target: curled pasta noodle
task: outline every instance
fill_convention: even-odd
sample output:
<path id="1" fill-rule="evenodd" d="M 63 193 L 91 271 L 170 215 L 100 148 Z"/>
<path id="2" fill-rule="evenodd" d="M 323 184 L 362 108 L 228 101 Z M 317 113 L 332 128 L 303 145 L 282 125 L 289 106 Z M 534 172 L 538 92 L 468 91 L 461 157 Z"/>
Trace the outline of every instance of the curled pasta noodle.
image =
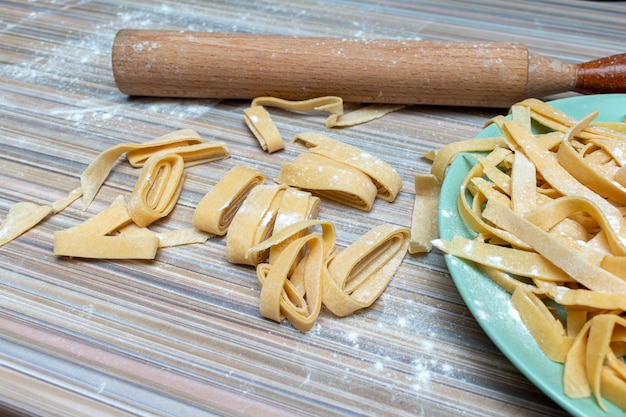
<path id="1" fill-rule="evenodd" d="M 226 234 L 235 214 L 239 209 L 248 195 L 254 187 L 263 183 L 266 177 L 263 174 L 253 169 L 242 166 L 236 166 L 227 172 L 225 176 L 201 199 L 194 213 L 193 220 L 193 224 L 197 229 L 220 236 Z"/>
<path id="2" fill-rule="evenodd" d="M 323 302 L 326 307 L 337 316 L 345 316 L 357 310 L 370 306 L 381 294 L 388 285 L 407 252 L 410 237 L 410 233 L 408 229 L 388 224 L 383 224 L 369 231 L 348 247 L 334 256 L 328 265 L 329 274 L 323 276 Z"/>
<path id="3" fill-rule="evenodd" d="M 263 150 L 272 153 L 284 148 L 284 143 L 281 134 L 272 120 L 268 112 L 261 106 L 256 105 L 244 110 L 244 120 L 246 124 L 260 144 Z"/>
<path id="4" fill-rule="evenodd" d="M 362 172 L 371 178 L 375 185 L 378 191 L 378 195 L 383 199 L 390 202 L 395 199 L 402 186 L 401 180 L 398 174 L 391 166 L 381 159 L 363 151 L 361 149 L 320 134 L 311 132 L 299 133 L 294 137 L 294 141 L 301 141 L 308 147 L 310 152 L 329 158 L 337 162 L 345 164 Z"/>
<path id="5" fill-rule="evenodd" d="M 377 193 L 376 187 L 368 176 L 360 171 L 345 164 L 339 163 L 324 156 L 308 153 L 302 153 L 291 162 L 281 164 L 281 171 L 275 181 L 279 183 L 310 191 L 321 196 L 364 211 L 370 211 Z"/>
<path id="6" fill-rule="evenodd" d="M 313 233 L 304 236 L 292 241 L 278 256 L 275 262 L 271 264 L 261 264 L 257 266 L 257 275 L 261 286 L 260 301 L 260 314 L 264 317 L 280 322 L 285 318 L 300 331 L 305 332 L 311 329 L 319 314 L 322 302 L 322 275 L 327 274 L 325 263 L 325 252 L 321 235 Z M 300 255 L 305 247 L 309 248 L 305 255 L 302 259 Z"/>
<path id="7" fill-rule="evenodd" d="M 141 168 L 151 156 L 158 152 L 164 152 L 178 154 L 183 160 L 186 168 L 206 163 L 224 159 L 231 156 L 224 142 L 218 141 L 209 141 L 205 142 L 172 147 L 152 148 L 141 148 L 127 153 L 126 157 L 132 167 Z"/>
<path id="8" fill-rule="evenodd" d="M 183 186 L 185 174 L 183 158 L 177 154 L 171 153 L 158 153 L 151 156 L 144 166 L 130 197 L 128 207 L 131 218 L 139 227 L 144 227 L 168 215 L 175 206 Z"/>
<path id="9" fill-rule="evenodd" d="M 317 215 L 320 203 L 320 198 L 311 195 L 309 192 L 299 190 L 292 187 L 288 187 L 283 195 L 282 201 L 277 213 L 273 230 L 273 234 L 279 233 L 284 229 L 293 224 L 303 221 L 314 219 Z M 270 248 L 269 256 L 270 264 L 278 255 L 289 243 L 289 240 L 280 244 L 274 245 Z M 293 237 L 292 240 L 305 235 L 306 231 L 303 230 L 299 235 Z"/>
<path id="10" fill-rule="evenodd" d="M 234 216 L 227 233 L 226 256 L 229 262 L 239 264 L 256 265 L 264 261 L 268 254 L 268 250 L 249 255 L 246 251 L 271 236 L 276 218 L 286 186 L 269 184 L 267 185 L 258 185 L 252 189 Z"/>
<path id="11" fill-rule="evenodd" d="M 111 147 L 100 153 L 81 175 L 81 188 L 83 192 L 83 210 L 87 209 L 118 158 L 123 154 L 129 152 L 133 155 L 139 159 L 143 159 L 145 154 L 139 158 L 139 155 L 145 152 L 149 155 L 161 151 L 186 145 L 198 144 L 203 141 L 195 131 L 187 129 L 183 129 L 162 136 L 152 141 L 141 144 L 134 144 L 124 143 Z"/>
<path id="12" fill-rule="evenodd" d="M 251 106 L 275 107 L 287 110 L 305 112 L 329 112 L 330 114 L 326 122 L 327 127 L 331 127 L 336 121 L 339 116 L 343 114 L 343 101 L 341 97 L 333 96 L 324 96 L 305 100 L 295 101 L 282 99 L 274 97 L 258 97 L 253 100 Z"/>

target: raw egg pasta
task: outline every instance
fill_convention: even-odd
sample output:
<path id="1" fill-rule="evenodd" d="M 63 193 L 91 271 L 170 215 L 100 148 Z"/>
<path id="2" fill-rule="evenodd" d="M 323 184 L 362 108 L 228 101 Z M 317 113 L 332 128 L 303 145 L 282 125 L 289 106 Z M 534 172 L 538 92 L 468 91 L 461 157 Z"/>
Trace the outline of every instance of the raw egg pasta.
<path id="1" fill-rule="evenodd" d="M 194 213 L 193 220 L 193 224 L 197 229 L 220 236 L 226 234 L 227 230 L 235 215 L 252 189 L 264 182 L 265 176 L 260 172 L 244 166 L 235 166 L 226 173 L 222 178 L 199 202 Z"/>
<path id="2" fill-rule="evenodd" d="M 625 148 L 626 136 L 618 130 L 611 130 L 611 124 L 595 123 L 596 111 L 578 120 L 539 100 L 529 99 L 512 106 L 510 118 L 496 117 L 490 121 L 500 128 L 503 136 L 472 145 L 473 140 L 447 149 L 443 155 L 434 155 L 433 168 L 440 174 L 459 149 L 488 152 L 487 156 L 476 155 L 476 164 L 471 168 L 462 184 L 458 200 L 459 214 L 477 234 L 474 239 L 455 237 L 450 241 L 434 240 L 432 244 L 444 252 L 476 262 L 481 271 L 512 295 L 511 300 L 522 321 L 548 358 L 564 364 L 563 381 L 564 393 L 573 398 L 593 397 L 601 408 L 606 409 L 603 400 L 607 399 L 626 411 L 626 368 L 623 361 L 626 350 L 626 275 L 623 271 L 626 267 L 625 188 L 619 177 L 625 162 L 622 152 Z M 553 132 L 535 135 L 530 129 L 536 123 Z"/>

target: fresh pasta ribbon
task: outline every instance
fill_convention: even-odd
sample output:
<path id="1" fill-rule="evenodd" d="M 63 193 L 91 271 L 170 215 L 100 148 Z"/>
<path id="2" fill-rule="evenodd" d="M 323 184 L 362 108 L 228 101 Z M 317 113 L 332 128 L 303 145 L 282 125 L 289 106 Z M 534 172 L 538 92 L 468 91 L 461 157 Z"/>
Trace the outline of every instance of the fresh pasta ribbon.
<path id="1" fill-rule="evenodd" d="M 626 225 L 624 218 L 626 211 L 626 137 L 622 131 L 594 121 L 598 113 L 593 112 L 578 120 L 539 100 L 529 99 L 512 106 L 509 117 L 499 116 L 489 121 L 500 129 L 502 135 L 493 139 L 493 149 L 488 149 L 490 140 L 476 144 L 474 139 L 450 148 L 433 157 L 434 170 L 442 175 L 458 149 L 484 152 L 473 156 L 463 154 L 469 169 L 461 185 L 457 206 L 462 219 L 477 235 L 472 239 L 454 237 L 451 241 L 433 240 L 433 245 L 447 254 L 476 262 L 482 272 L 511 295 L 511 301 L 525 326 L 549 359 L 564 364 L 563 382 L 564 393 L 571 398 L 593 397 L 600 407 L 606 410 L 602 400 L 608 400 L 626 411 L 626 367 L 622 359 L 626 356 Z M 533 134 L 535 128 L 548 133 Z"/>
<path id="2" fill-rule="evenodd" d="M 177 154 L 171 153 L 158 153 L 151 156 L 145 164 L 130 197 L 128 205 L 130 216 L 137 225 L 141 227 L 147 226 L 155 221 L 168 215 L 175 206 L 183 186 L 185 174 L 183 158 Z"/>
<path id="3" fill-rule="evenodd" d="M 372 121 L 380 118 L 389 113 L 400 110 L 406 107 L 405 105 L 391 104 L 369 104 L 355 110 L 342 114 L 335 118 L 328 118 L 331 120 L 327 120 L 326 127 L 332 128 L 333 127 L 350 127 Z"/>
<path id="4" fill-rule="evenodd" d="M 388 285 L 407 252 L 411 232 L 405 228 L 387 224 L 383 224 L 369 231 L 352 244 L 332 258 L 328 265 L 329 275 L 323 275 L 323 303 L 331 312 L 340 317 L 348 315 L 357 310 L 370 306 L 380 295 Z"/>
<path id="5" fill-rule="evenodd" d="M 561 322 L 553 316 L 548 308 L 534 293 L 525 291 L 522 287 L 517 287 L 513 293 L 511 300 L 512 304 L 521 312 L 520 316 L 523 322 L 535 339 L 541 346 L 544 353 L 552 360 L 560 363 L 564 362 L 567 354 L 573 343 L 574 339 L 568 336 Z"/>
<path id="6" fill-rule="evenodd" d="M 264 107 L 258 105 L 254 105 L 243 111 L 245 123 L 258 141 L 262 148 L 269 153 L 275 152 L 284 148 L 284 143 L 281 134 L 272 120 L 269 114 Z"/>
<path id="7" fill-rule="evenodd" d="M 130 236 L 113 233 L 129 225 L 132 221 L 124 197 L 118 196 L 109 207 L 95 216 L 74 227 L 60 231 L 54 232 L 54 255 L 61 256 L 101 259 L 154 259 L 159 245 L 159 239 L 153 234 L 146 234 Z"/>
<path id="8" fill-rule="evenodd" d="M 439 182 L 435 176 L 431 174 L 415 174 L 414 179 L 415 196 L 410 233 L 410 241 L 408 251 L 412 254 L 429 252 L 432 248 L 432 242 L 438 235 L 438 205 L 441 186 Z"/>
<path id="9" fill-rule="evenodd" d="M 368 176 L 362 172 L 345 164 L 337 162 L 324 156 L 310 153 L 302 153 L 291 162 L 281 164 L 281 171 L 275 181 L 279 183 L 306 190 L 321 196 L 364 211 L 370 211 L 377 193 L 376 187 Z"/>
<path id="10" fill-rule="evenodd" d="M 261 264 L 257 266 L 257 274 L 261 288 L 259 307 L 261 316 L 280 322 L 285 318 L 300 331 L 305 332 L 311 329 L 315 322 L 321 309 L 322 299 L 322 280 L 320 276 L 327 274 L 325 263 L 325 251 L 321 235 L 313 233 L 299 238 L 291 242 L 279 255 L 275 262 L 271 264 Z M 309 249 L 304 257 L 300 259 L 300 255 L 305 247 Z"/>
<path id="11" fill-rule="evenodd" d="M 183 159 L 185 168 L 224 159 L 230 156 L 230 153 L 226 147 L 225 143 L 221 141 L 209 141 L 205 142 L 172 147 L 155 148 L 142 148 L 126 153 L 127 159 L 131 166 L 138 168 L 143 167 L 150 157 L 158 152 L 173 153 L 178 155 Z"/>
<path id="12" fill-rule="evenodd" d="M 236 166 L 228 171 L 224 176 L 199 202 L 193 216 L 193 224 L 197 229 L 220 236 L 226 234 L 235 214 L 239 209 L 248 195 L 254 187 L 263 183 L 266 178 L 263 174 L 253 169 L 242 166 Z"/>
<path id="13" fill-rule="evenodd" d="M 436 177 L 439 182 L 442 182 L 444 178 L 446 170 L 453 160 L 460 154 L 466 152 L 485 152 L 494 150 L 497 147 L 506 145 L 503 137 L 499 136 L 500 137 L 485 138 L 481 138 L 473 140 L 460 141 L 451 143 L 443 147 L 436 152 L 431 166 L 431 173 Z"/>
<path id="14" fill-rule="evenodd" d="M 289 186 L 285 191 L 279 208 L 277 214 L 273 230 L 273 234 L 279 233 L 284 229 L 293 224 L 313 219 L 317 216 L 320 204 L 320 198 L 311 195 L 311 193 L 297 189 Z M 289 243 L 289 240 L 280 244 L 274 245 L 270 248 L 269 257 L 270 264 Z M 292 240 L 305 235 L 307 231 L 303 231 L 292 238 Z"/>
<path id="15" fill-rule="evenodd" d="M 159 246 L 159 239 L 155 236 L 151 237 L 143 236 L 130 236 L 98 235 L 61 232 L 55 232 L 54 255 L 61 256 L 100 259 L 154 259 Z"/>
<path id="16" fill-rule="evenodd" d="M 273 184 L 255 186 L 250 192 L 239 209 L 234 216 L 227 232 L 226 256 L 229 262 L 239 264 L 256 265 L 262 262 L 268 255 L 267 251 L 257 253 L 253 256 L 248 256 L 247 250 L 271 236 L 277 214 L 286 186 Z"/>
<path id="17" fill-rule="evenodd" d="M 252 106 L 258 106 L 275 107 L 287 110 L 303 112 L 320 112 L 324 111 L 330 113 L 325 123 L 326 127 L 330 128 L 337 127 L 349 127 L 375 120 L 391 112 L 399 110 L 407 106 L 404 105 L 392 104 L 369 104 L 347 113 L 344 113 L 344 105 L 342 97 L 332 96 L 324 96 L 305 100 L 293 101 L 272 97 L 257 97 L 252 102 Z"/>
<path id="18" fill-rule="evenodd" d="M 275 107 L 287 110 L 303 112 L 329 112 L 330 114 L 326 122 L 326 126 L 330 127 L 334 125 L 338 117 L 343 114 L 343 98 L 335 96 L 324 96 L 305 100 L 295 101 L 282 99 L 274 97 L 258 97 L 253 100 L 251 106 Z"/>
<path id="19" fill-rule="evenodd" d="M 29 202 L 21 202 L 13 205 L 4 220 L 0 225 L 0 246 L 2 246 L 18 237 L 39 223 L 53 211 L 52 207 L 45 205 L 40 205 Z"/>
<path id="20" fill-rule="evenodd" d="M 362 172 L 371 178 L 375 185 L 378 191 L 378 195 L 385 200 L 391 202 L 395 199 L 402 186 L 401 179 L 395 170 L 391 166 L 381 159 L 363 151 L 361 149 L 320 134 L 311 132 L 298 133 L 293 140 L 302 142 L 308 147 L 310 152 L 350 166 Z"/>
<path id="21" fill-rule="evenodd" d="M 438 239 L 433 240 L 433 245 L 444 252 L 465 259 L 477 262 L 488 267 L 496 268 L 502 271 L 523 277 L 534 278 L 560 283 L 575 281 L 563 271 L 538 253 L 485 243 L 479 240 L 470 240 L 455 235 L 449 242 Z"/>
<path id="22" fill-rule="evenodd" d="M 132 161 L 147 159 L 148 156 L 160 151 L 187 145 L 199 144 L 203 141 L 196 132 L 188 129 L 183 129 L 162 136 L 152 141 L 140 144 L 133 144 L 125 143 L 114 146 L 100 153 L 81 175 L 81 188 L 83 192 L 83 210 L 87 209 L 118 158 L 125 153 L 130 152 Z"/>
<path id="23" fill-rule="evenodd" d="M 484 217 L 499 227 L 508 230 L 525 242 L 540 254 L 570 275 L 575 280 L 590 289 L 601 292 L 626 294 L 626 281 L 593 264 L 581 259 L 577 252 L 559 241 L 554 239 L 550 239 L 549 233 L 505 207 L 496 203 L 488 203 L 487 207 L 483 213 Z"/>

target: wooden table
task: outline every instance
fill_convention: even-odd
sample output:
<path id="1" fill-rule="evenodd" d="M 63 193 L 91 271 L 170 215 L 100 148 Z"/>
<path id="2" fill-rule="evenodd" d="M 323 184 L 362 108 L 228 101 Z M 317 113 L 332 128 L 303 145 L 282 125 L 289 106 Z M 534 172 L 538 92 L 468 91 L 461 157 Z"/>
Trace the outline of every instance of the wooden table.
<path id="1" fill-rule="evenodd" d="M 58 258 L 53 255 L 53 232 L 76 225 L 107 207 L 116 196 L 130 194 L 138 171 L 121 162 L 116 165 L 88 212 L 77 202 L 0 249 L 0 408 L 20 414 L 65 416 L 144 415 L 184 416 L 215 415 L 269 415 L 554 416 L 567 414 L 526 379 L 488 339 L 459 296 L 439 251 L 423 256 L 407 256 L 387 290 L 371 308 L 340 320 L 324 310 L 313 330 L 306 334 L 258 316 L 259 287 L 253 267 L 229 264 L 224 257 L 226 238 L 160 250 L 155 261 L 113 261 Z M 242 164 L 262 171 L 271 181 L 283 163 L 303 151 L 301 145 L 288 143 L 284 151 L 272 154 L 263 153 L 243 122 L 242 112 L 250 103 L 237 100 L 130 98 L 116 90 L 109 57 L 115 33 L 121 28 L 185 30 L 400 39 L 490 40 L 523 43 L 537 53 L 575 63 L 624 52 L 626 4 L 622 2 L 553 1 L 349 1 L 317 2 L 268 0 L 254 1 L 174 2 L 61 0 L 53 2 L 0 1 L 0 220 L 19 201 L 50 204 L 78 186 L 81 173 L 100 152 L 121 142 L 144 142 L 181 128 L 195 129 L 206 140 L 225 140 L 232 155 L 229 159 L 190 168 L 181 197 L 172 215 L 152 227 L 158 231 L 189 227 L 197 202 L 231 167 Z M 384 223 L 410 226 L 413 201 L 413 175 L 431 168 L 421 153 L 455 141 L 474 137 L 487 119 L 507 109 L 411 106 L 373 122 L 342 130 L 327 130 L 320 115 L 272 111 L 272 116 L 285 139 L 304 131 L 318 131 L 372 152 L 396 167 L 404 183 L 395 203 L 377 201 L 369 214 L 324 200 L 318 217 L 335 222 L 338 247 L 346 247 L 374 225 Z"/>

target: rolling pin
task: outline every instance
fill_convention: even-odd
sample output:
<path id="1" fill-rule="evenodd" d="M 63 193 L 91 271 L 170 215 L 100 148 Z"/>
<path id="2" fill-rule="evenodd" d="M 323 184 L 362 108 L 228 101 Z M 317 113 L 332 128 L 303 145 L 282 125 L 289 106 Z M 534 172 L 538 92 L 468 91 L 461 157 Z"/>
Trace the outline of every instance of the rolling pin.
<path id="1" fill-rule="evenodd" d="M 522 44 L 491 42 L 465 42 L 406 40 L 357 40 L 334 38 L 144 30 L 121 30 L 116 35 L 112 49 L 112 68 L 116 84 L 122 93 L 133 96 L 145 96 L 232 99 L 251 99 L 261 96 L 272 96 L 290 100 L 300 100 L 327 95 L 340 96 L 345 102 L 444 105 L 490 107 L 508 107 L 525 98 L 539 98 L 570 91 L 586 93 L 611 93 L 626 92 L 626 53 L 579 64 L 571 64 L 533 53 Z"/>

